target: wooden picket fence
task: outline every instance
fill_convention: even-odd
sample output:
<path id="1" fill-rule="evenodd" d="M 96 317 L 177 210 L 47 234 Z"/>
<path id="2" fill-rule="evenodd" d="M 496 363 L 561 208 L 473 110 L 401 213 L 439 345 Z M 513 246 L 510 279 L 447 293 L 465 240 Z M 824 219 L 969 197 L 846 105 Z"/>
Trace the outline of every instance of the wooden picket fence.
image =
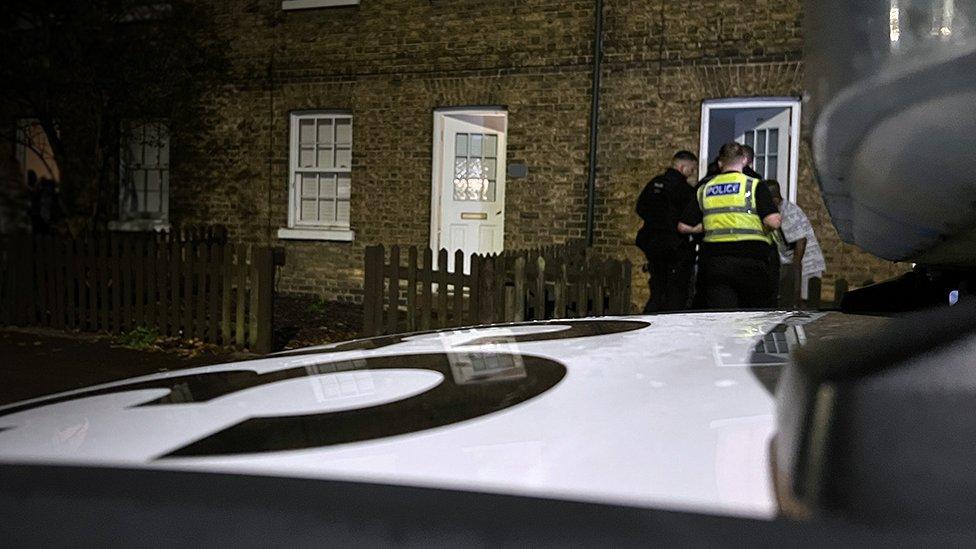
<path id="1" fill-rule="evenodd" d="M 823 287 L 821 278 L 811 278 L 808 287 L 808 298 L 803 308 L 811 310 L 832 309 L 839 309 L 843 299 L 851 287 L 846 279 L 839 279 L 835 281 L 832 301 L 826 301 L 823 297 Z M 796 287 L 793 272 L 794 266 L 784 264 L 783 269 L 782 283 L 780 289 L 779 307 L 783 309 L 795 309 L 800 303 L 800 288 Z M 873 284 L 871 280 L 863 282 L 862 286 Z"/>
<path id="2" fill-rule="evenodd" d="M 271 351 L 274 274 L 273 251 L 268 248 L 229 244 L 219 232 L 183 230 L 150 235 L 107 233 L 78 238 L 24 236 L 0 241 L 0 324 L 98 332 L 126 333 L 140 327 L 154 329 L 159 335 L 192 339 L 264 353 Z"/>
<path id="3" fill-rule="evenodd" d="M 439 250 L 435 269 L 432 249 L 391 247 L 388 254 L 383 246 L 367 247 L 365 258 L 364 311 L 364 332 L 367 336 L 419 330 L 544 319 L 629 314 L 631 299 L 631 262 L 597 258 L 582 245 L 574 244 L 484 255 L 455 252 L 453 272 L 447 268 L 449 256 L 447 250 Z"/>

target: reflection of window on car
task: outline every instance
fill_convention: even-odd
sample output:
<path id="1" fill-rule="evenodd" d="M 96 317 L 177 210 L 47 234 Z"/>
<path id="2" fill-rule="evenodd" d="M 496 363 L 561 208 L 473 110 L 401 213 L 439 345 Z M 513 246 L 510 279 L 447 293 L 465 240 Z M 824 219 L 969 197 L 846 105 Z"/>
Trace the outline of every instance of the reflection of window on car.
<path id="1" fill-rule="evenodd" d="M 483 349 L 476 353 L 467 353 L 454 350 L 447 355 L 451 365 L 451 369 L 454 380 L 458 385 L 485 382 L 520 379 L 527 377 L 524 361 L 519 353 L 514 338 L 499 338 L 499 340 L 486 346 L 489 349 Z"/>

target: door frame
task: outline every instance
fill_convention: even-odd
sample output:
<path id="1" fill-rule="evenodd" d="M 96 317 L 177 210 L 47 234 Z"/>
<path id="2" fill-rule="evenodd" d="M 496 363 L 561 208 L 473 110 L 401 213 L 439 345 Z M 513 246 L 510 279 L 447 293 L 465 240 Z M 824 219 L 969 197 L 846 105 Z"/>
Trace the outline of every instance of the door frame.
<path id="1" fill-rule="evenodd" d="M 706 173 L 709 161 L 707 157 L 709 148 L 710 116 L 712 110 L 746 109 L 785 108 L 791 109 L 789 164 L 788 200 L 796 204 L 798 185 L 800 125 L 802 110 L 802 103 L 800 98 L 792 97 L 752 97 L 750 98 L 727 98 L 706 100 L 702 102 L 701 115 L 699 158 L 701 175 Z"/>
<path id="2" fill-rule="evenodd" d="M 502 116 L 504 120 L 503 140 L 501 150 L 507 163 L 508 109 L 504 106 L 471 106 L 467 107 L 456 107 L 434 108 L 433 114 L 431 197 L 430 232 L 429 242 L 436 263 L 441 241 L 440 235 L 442 210 L 443 162 L 445 117 L 452 115 L 469 115 Z M 500 189 L 496 190 L 503 209 L 503 236 L 504 232 L 505 189 L 507 183 Z"/>

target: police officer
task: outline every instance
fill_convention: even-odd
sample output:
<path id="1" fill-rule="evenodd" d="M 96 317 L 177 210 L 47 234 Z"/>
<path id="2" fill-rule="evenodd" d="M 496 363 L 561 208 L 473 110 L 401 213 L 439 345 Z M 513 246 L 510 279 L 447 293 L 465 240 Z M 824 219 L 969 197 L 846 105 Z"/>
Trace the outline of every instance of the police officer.
<path id="1" fill-rule="evenodd" d="M 689 237 L 678 232 L 675 227 L 679 217 L 690 202 L 694 201 L 695 193 L 694 187 L 698 161 L 697 156 L 688 151 L 680 151 L 673 156 L 671 166 L 664 173 L 653 178 L 645 187 L 637 200 L 636 211 L 644 223 L 637 235 L 635 244 L 644 252 L 648 264 L 650 297 L 644 309 L 645 313 L 679 310 L 687 306 L 694 263 L 694 244 Z"/>
<path id="2" fill-rule="evenodd" d="M 698 187 L 697 200 L 692 201 L 685 210 L 678 225 L 679 232 L 686 234 L 704 233 L 699 262 L 700 286 L 705 306 L 712 309 L 767 308 L 775 307 L 769 261 L 772 242 L 770 231 L 780 228 L 781 217 L 773 201 L 769 189 L 758 180 L 741 173 L 748 163 L 748 153 L 741 144 L 729 143 L 722 147 L 719 157 L 721 173 Z"/>

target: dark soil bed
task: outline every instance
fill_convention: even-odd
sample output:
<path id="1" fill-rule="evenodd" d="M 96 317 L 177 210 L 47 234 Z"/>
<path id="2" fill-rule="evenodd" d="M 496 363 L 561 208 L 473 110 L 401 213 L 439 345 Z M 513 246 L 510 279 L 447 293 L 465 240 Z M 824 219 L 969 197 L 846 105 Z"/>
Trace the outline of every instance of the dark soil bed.
<path id="1" fill-rule="evenodd" d="M 290 349 L 343 341 L 358 338 L 362 328 L 363 314 L 361 305 L 347 302 L 326 301 L 306 296 L 297 296 L 279 295 L 275 297 L 274 315 L 275 349 Z"/>

